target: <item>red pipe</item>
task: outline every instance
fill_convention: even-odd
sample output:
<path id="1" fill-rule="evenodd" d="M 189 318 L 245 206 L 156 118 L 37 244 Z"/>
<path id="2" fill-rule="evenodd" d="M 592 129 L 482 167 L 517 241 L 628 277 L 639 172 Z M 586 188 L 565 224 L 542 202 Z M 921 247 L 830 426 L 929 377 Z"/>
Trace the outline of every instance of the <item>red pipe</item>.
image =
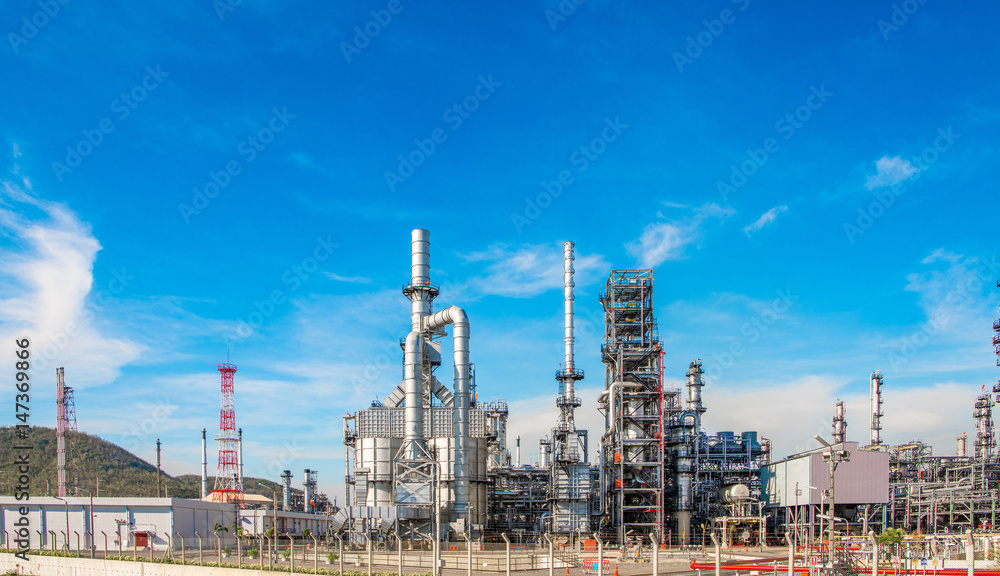
<path id="1" fill-rule="evenodd" d="M 969 573 L 967 569 L 911 570 L 905 570 L 893 568 L 879 568 L 877 573 L 904 576 L 910 575 L 921 576 L 965 576 Z M 752 570 L 767 572 L 788 573 L 787 564 L 769 565 L 721 564 L 721 570 Z M 714 570 L 715 563 L 692 563 L 690 567 L 693 570 Z M 1000 570 L 984 570 L 976 569 L 974 573 L 978 576 L 1000 576 Z M 796 572 L 804 573 L 810 570 L 810 566 L 796 566 L 792 569 Z M 870 568 L 863 572 L 870 575 Z"/>

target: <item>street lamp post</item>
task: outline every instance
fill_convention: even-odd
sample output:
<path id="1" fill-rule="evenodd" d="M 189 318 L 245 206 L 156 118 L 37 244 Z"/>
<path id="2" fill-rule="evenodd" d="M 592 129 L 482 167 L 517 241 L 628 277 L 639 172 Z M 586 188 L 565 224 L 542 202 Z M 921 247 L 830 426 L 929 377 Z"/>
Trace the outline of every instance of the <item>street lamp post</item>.
<path id="1" fill-rule="evenodd" d="M 61 497 L 55 496 L 54 499 L 60 500 L 64 502 L 66 523 L 66 530 L 67 536 L 65 539 L 65 546 L 67 551 L 70 551 L 68 535 L 70 530 L 69 523 L 68 500 Z"/>
<path id="2" fill-rule="evenodd" d="M 829 549 L 828 556 L 831 568 L 833 566 L 835 554 L 833 542 L 834 538 L 835 524 L 835 471 L 838 463 L 849 461 L 850 452 L 843 450 L 835 450 L 834 446 L 816 434 L 814 438 L 827 448 L 823 455 L 824 460 L 828 460 L 830 467 L 829 510 Z"/>
<path id="3" fill-rule="evenodd" d="M 84 488 L 78 488 L 78 490 L 86 492 L 90 498 L 90 511 L 89 518 L 90 530 L 89 532 L 90 536 L 90 540 L 89 545 L 91 549 L 91 558 L 95 557 L 94 556 L 94 551 L 96 547 L 93 541 L 94 529 L 94 515 L 93 500 L 94 496 L 92 492 Z"/>

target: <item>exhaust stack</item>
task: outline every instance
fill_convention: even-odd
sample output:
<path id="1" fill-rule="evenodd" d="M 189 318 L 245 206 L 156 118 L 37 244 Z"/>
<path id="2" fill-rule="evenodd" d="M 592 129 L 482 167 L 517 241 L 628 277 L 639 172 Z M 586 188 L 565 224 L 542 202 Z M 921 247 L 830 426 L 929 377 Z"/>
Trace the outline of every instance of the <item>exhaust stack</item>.
<path id="1" fill-rule="evenodd" d="M 208 493 L 208 478 L 207 471 L 208 467 L 207 460 L 207 431 L 203 427 L 202 434 L 202 455 L 201 490 L 201 498 L 203 499 L 207 497 Z"/>

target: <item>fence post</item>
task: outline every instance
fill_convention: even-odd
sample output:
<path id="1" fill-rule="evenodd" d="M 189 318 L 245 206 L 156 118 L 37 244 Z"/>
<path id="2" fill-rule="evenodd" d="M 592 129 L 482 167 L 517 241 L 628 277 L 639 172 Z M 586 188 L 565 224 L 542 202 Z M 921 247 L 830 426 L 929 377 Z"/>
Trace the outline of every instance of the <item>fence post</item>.
<path id="1" fill-rule="evenodd" d="M 711 535 L 712 540 L 714 545 L 715 555 L 715 576 L 721 576 L 721 545 L 714 531 Z"/>
<path id="2" fill-rule="evenodd" d="M 290 562 L 290 573 L 294 573 L 294 537 L 289 534 L 285 534 L 289 537 L 290 543 L 290 556 L 289 554 Z"/>
<path id="3" fill-rule="evenodd" d="M 181 549 L 182 563 L 182 567 L 186 562 L 186 558 L 184 538 L 182 534 L 179 532 L 174 533 L 181 539 Z"/>
<path id="4" fill-rule="evenodd" d="M 339 576 L 343 576 L 343 542 L 342 537 L 339 533 L 334 535 L 338 541 L 338 552 L 339 572 Z"/>
<path id="5" fill-rule="evenodd" d="M 203 553 L 202 538 L 200 534 L 196 531 L 195 534 L 198 540 L 199 558 L 199 564 L 203 564 Z"/>
<path id="6" fill-rule="evenodd" d="M 652 563 L 653 567 L 652 572 L 652 576 L 658 576 L 658 554 L 659 544 L 657 540 L 655 535 L 651 534 L 650 538 L 652 542 Z"/>
<path id="7" fill-rule="evenodd" d="M 89 537 L 90 543 L 91 559 L 95 558 L 96 545 L 94 541 L 94 533 L 91 529 L 91 531 L 86 532 Z"/>
<path id="8" fill-rule="evenodd" d="M 603 542 L 599 535 L 600 534 L 595 533 L 594 536 L 598 546 L 598 575 L 603 576 L 604 567 L 603 566 Z"/>
<path id="9" fill-rule="evenodd" d="M 544 536 L 548 542 L 549 548 L 548 560 L 549 568 L 549 576 L 554 576 L 554 544 L 549 534 L 545 533 Z"/>
<path id="10" fill-rule="evenodd" d="M 463 532 L 462 535 L 467 543 L 467 575 L 472 576 L 472 555 L 471 540 L 467 532 Z"/>
<path id="11" fill-rule="evenodd" d="M 506 567 L 505 576 L 511 576 L 511 560 L 510 541 L 506 533 L 502 533 L 501 535 L 504 540 L 506 544 L 505 557 L 506 555 Z"/>
<path id="12" fill-rule="evenodd" d="M 403 567 L 402 552 L 402 540 L 398 533 L 394 533 L 394 535 L 397 540 L 397 564 L 398 576 L 403 576 L 402 565 Z"/>
<path id="13" fill-rule="evenodd" d="M 318 556 L 319 552 L 318 545 L 318 540 L 316 536 L 310 533 L 310 537 L 313 539 L 314 545 L 314 573 L 318 574 Z"/>
<path id="14" fill-rule="evenodd" d="M 368 576 L 372 576 L 372 541 L 369 534 L 366 531 L 364 534 L 366 540 L 367 554 L 367 562 Z"/>
<path id="15" fill-rule="evenodd" d="M 788 554 L 788 576 L 793 576 L 794 572 L 794 556 L 795 552 L 794 545 L 791 534 L 792 533 L 786 532 L 784 536 L 789 549 Z"/>

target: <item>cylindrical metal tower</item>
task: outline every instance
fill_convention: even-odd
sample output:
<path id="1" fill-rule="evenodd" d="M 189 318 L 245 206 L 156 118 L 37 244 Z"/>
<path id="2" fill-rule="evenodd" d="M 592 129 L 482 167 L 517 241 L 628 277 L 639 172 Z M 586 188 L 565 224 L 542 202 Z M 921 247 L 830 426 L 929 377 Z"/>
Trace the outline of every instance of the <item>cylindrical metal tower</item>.
<path id="1" fill-rule="evenodd" d="M 882 410 L 883 399 L 882 392 L 883 377 L 880 372 L 874 371 L 870 377 L 870 415 L 871 419 L 870 428 L 870 448 L 877 449 L 881 446 L 880 431 L 882 430 L 881 421 L 881 417 L 885 415 Z"/>
<path id="2" fill-rule="evenodd" d="M 836 411 L 833 420 L 833 440 L 836 445 L 846 441 L 846 430 L 847 426 L 846 417 L 846 411 L 844 402 L 838 399 L 836 405 Z"/>
<path id="3" fill-rule="evenodd" d="M 205 498 L 208 494 L 208 485 L 207 462 L 207 430 L 203 428 L 202 433 L 202 461 L 201 484 L 201 498 Z"/>

